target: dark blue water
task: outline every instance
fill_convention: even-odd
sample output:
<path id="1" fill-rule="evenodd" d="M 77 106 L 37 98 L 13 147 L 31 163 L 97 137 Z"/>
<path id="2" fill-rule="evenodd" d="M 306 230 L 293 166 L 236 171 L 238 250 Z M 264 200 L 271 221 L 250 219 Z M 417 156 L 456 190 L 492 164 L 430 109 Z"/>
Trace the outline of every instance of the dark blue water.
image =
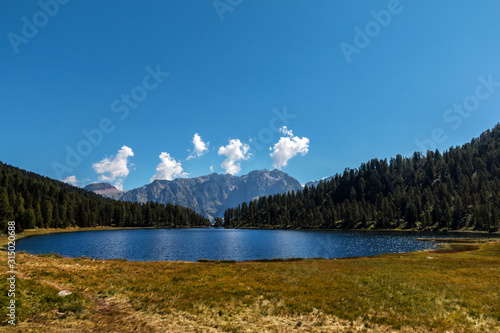
<path id="1" fill-rule="evenodd" d="M 315 257 L 336 258 L 359 256 L 370 256 L 385 253 L 397 253 L 428 249 L 435 243 L 416 240 L 419 238 L 435 238 L 490 237 L 486 234 L 447 233 L 352 231 L 269 230 L 228 229 L 216 228 L 203 228 L 201 229 L 149 229 L 89 231 L 53 234 L 36 236 L 20 239 L 16 244 L 16 250 L 35 254 L 56 253 L 69 257 L 77 257 L 84 256 L 102 259 L 123 258 L 132 261 L 195 261 L 200 258 L 219 260 L 246 260 L 284 258 L 311 258 Z"/>

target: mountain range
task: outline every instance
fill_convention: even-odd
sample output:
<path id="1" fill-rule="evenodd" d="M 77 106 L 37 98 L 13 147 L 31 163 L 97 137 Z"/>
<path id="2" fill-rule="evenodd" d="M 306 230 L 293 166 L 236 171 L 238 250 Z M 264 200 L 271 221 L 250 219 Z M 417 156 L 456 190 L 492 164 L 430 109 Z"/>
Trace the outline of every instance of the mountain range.
<path id="1" fill-rule="evenodd" d="M 225 209 L 235 207 L 243 202 L 248 202 L 263 196 L 302 190 L 302 185 L 293 177 L 279 170 L 259 170 L 253 171 L 246 175 L 240 176 L 213 173 L 208 175 L 192 178 L 179 178 L 172 180 L 156 180 L 151 183 L 138 188 L 126 191 L 120 191 L 108 183 L 96 183 L 87 185 L 84 189 L 111 198 L 126 201 L 144 203 L 151 201 L 165 204 L 170 203 L 187 207 L 211 219 L 224 216 Z"/>

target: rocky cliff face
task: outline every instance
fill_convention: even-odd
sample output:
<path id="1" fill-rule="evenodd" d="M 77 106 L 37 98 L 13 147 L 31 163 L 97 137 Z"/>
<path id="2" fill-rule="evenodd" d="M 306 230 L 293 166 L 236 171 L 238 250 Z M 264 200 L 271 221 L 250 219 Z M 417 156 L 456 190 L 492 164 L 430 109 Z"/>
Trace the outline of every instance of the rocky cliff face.
<path id="1" fill-rule="evenodd" d="M 99 194 L 113 198 L 127 201 L 144 203 L 150 201 L 177 204 L 190 208 L 210 218 L 222 217 L 226 209 L 262 196 L 301 190 L 302 186 L 296 179 L 279 170 L 258 170 L 242 176 L 235 176 L 228 174 L 221 175 L 214 173 L 204 176 L 192 178 L 180 178 L 172 180 L 156 180 L 149 184 L 139 188 L 123 192 L 118 191 Z M 98 184 L 91 184 L 86 187 Z"/>

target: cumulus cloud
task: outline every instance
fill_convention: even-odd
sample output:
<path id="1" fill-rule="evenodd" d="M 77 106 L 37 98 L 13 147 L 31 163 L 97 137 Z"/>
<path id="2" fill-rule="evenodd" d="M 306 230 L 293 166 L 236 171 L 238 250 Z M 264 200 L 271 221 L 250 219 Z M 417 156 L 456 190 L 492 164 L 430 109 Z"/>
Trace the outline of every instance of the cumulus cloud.
<path id="1" fill-rule="evenodd" d="M 272 147 L 269 149 L 273 152 L 270 155 L 273 160 L 273 168 L 280 169 L 287 165 L 288 161 L 295 156 L 300 153 L 304 156 L 308 152 L 309 144 L 309 139 L 304 137 L 300 138 L 296 136 L 293 136 L 293 132 L 284 126 L 278 131 L 286 136 L 280 138 L 278 142 Z"/>
<path id="2" fill-rule="evenodd" d="M 180 162 L 178 162 L 166 152 L 162 152 L 159 156 L 161 162 L 157 165 L 156 170 L 156 174 L 149 180 L 152 182 L 157 179 L 162 180 L 172 180 L 179 177 L 187 177 L 188 173 L 184 172 Z"/>
<path id="3" fill-rule="evenodd" d="M 221 146 L 218 151 L 218 155 L 224 155 L 227 157 L 221 165 L 223 169 L 225 169 L 228 174 L 234 175 L 238 173 L 241 169 L 241 164 L 236 162 L 243 160 L 247 160 L 252 155 L 248 152 L 251 147 L 247 144 L 242 144 L 239 139 L 231 139 L 227 146 Z"/>
<path id="4" fill-rule="evenodd" d="M 206 143 L 203 141 L 198 133 L 195 133 L 192 141 L 194 146 L 194 151 L 189 155 L 187 159 L 189 160 L 190 159 L 199 157 L 206 153 L 208 149 L 209 142 Z"/>
<path id="5" fill-rule="evenodd" d="M 66 183 L 70 184 L 74 186 L 78 186 L 79 182 L 76 176 L 74 175 L 70 176 L 69 176 L 64 179 L 63 182 Z"/>
<path id="6" fill-rule="evenodd" d="M 101 181 L 105 181 L 114 182 L 116 179 L 114 186 L 121 190 L 122 190 L 123 186 L 123 180 L 128 176 L 129 172 L 128 158 L 135 155 L 134 154 L 131 148 L 126 146 L 122 146 L 115 156 L 107 157 L 100 161 L 92 165 L 93 169 L 99 174 L 100 174 L 99 179 Z"/>
<path id="7" fill-rule="evenodd" d="M 123 191 L 123 181 L 124 179 L 122 178 L 118 178 L 120 179 L 117 179 L 115 183 L 113 185 L 115 188 L 121 191 Z"/>
<path id="8" fill-rule="evenodd" d="M 279 129 L 279 132 L 283 134 L 288 136 L 293 137 L 293 133 L 292 130 L 288 129 L 287 126 L 283 126 L 283 127 Z"/>

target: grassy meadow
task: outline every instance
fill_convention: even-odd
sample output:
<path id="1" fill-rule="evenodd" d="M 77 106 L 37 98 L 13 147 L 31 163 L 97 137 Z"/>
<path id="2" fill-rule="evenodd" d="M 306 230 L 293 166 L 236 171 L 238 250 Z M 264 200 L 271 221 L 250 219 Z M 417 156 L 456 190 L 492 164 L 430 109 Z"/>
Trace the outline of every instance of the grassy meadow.
<path id="1" fill-rule="evenodd" d="M 65 258 L 58 255 L 34 255 L 17 253 L 18 276 L 16 290 L 18 325 L 14 328 L 6 324 L 7 292 L 1 292 L 0 331 L 17 332 L 474 332 L 500 332 L 500 242 L 478 243 L 449 243 L 441 250 L 345 259 L 226 263 L 222 262 L 130 262 L 123 260 L 101 260 L 89 258 Z M 0 289 L 8 290 L 5 272 L 0 281 Z M 0 266 L 7 267 L 6 252 L 1 255 Z M 61 290 L 71 291 L 71 295 L 62 297 L 56 295 Z"/>

